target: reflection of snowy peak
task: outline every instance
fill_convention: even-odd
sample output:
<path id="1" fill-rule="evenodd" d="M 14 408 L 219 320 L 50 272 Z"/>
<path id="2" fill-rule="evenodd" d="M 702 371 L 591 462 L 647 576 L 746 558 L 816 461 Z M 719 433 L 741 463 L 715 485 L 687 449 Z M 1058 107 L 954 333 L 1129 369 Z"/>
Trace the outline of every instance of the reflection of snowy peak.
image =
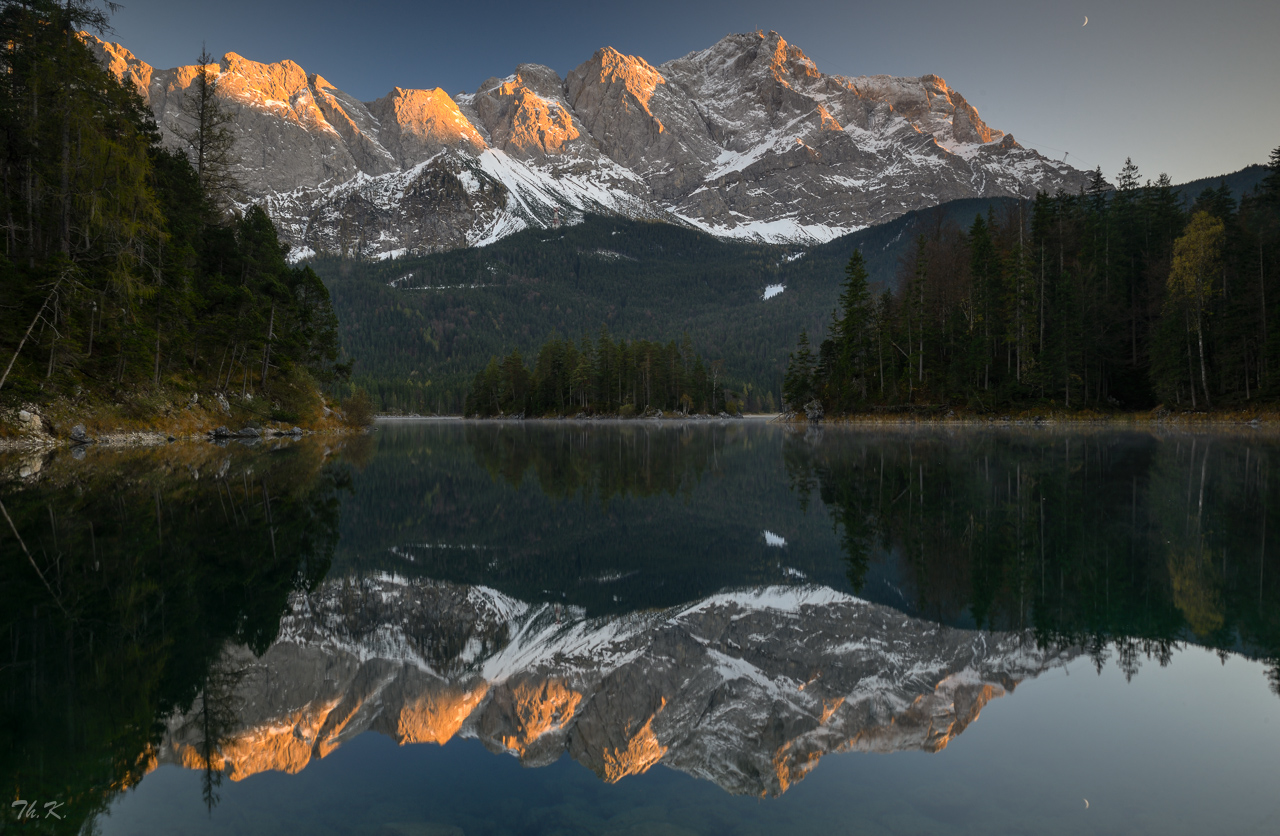
<path id="1" fill-rule="evenodd" d="M 770 587 L 725 593 L 669 610 L 589 620 L 573 608 L 521 603 L 487 588 L 384 577 L 328 583 L 312 596 L 296 596 L 278 641 L 259 660 L 243 650 L 230 654 L 230 665 L 242 668 L 233 692 L 209 697 L 236 710 L 235 727 L 221 732 L 223 765 L 236 780 L 266 769 L 296 771 L 363 731 L 375 730 L 403 742 L 445 742 L 456 736 L 479 738 L 490 750 L 515 754 L 528 765 L 551 763 L 566 751 L 610 783 L 661 762 L 716 783 L 732 793 L 781 794 L 830 751 L 938 751 L 977 717 L 985 702 L 1066 658 L 1062 651 L 1037 649 L 1027 634 L 956 631 L 820 587 Z M 203 725 L 192 716 L 172 718 L 159 759 L 192 765 Z"/>
<path id="2" fill-rule="evenodd" d="M 801 51 L 773 32 L 730 35 L 710 48 L 653 68 L 643 59 L 604 48 L 562 79 L 548 67 L 523 63 L 507 78 L 490 78 L 472 95 L 397 88 L 377 101 L 362 103 L 293 63 L 259 64 L 229 52 L 218 66 L 223 90 L 234 113 L 241 176 L 252 199 L 263 202 L 297 251 L 355 252 L 375 256 L 483 244 L 529 226 L 546 226 L 591 212 L 671 220 L 723 236 L 778 241 L 816 242 L 954 198 L 1015 195 L 1083 185 L 1084 174 L 1019 146 L 1012 137 L 987 126 L 967 100 L 937 76 L 849 78 L 823 75 Z M 169 143 L 184 120 L 181 103 L 196 67 L 157 71 L 122 47 L 85 36 L 105 65 L 148 100 Z"/>

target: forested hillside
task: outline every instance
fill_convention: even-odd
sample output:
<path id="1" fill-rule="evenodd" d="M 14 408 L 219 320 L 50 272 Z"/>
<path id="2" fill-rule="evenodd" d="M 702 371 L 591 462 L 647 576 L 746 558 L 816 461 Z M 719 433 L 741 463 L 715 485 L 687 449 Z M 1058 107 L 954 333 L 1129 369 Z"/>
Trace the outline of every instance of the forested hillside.
<path id="1" fill-rule="evenodd" d="M 1194 202 L 1206 189 L 1219 190 L 1225 185 L 1233 198 L 1238 201 L 1251 194 L 1262 185 L 1268 174 L 1269 170 L 1267 166 L 1262 164 L 1254 164 L 1223 176 L 1203 178 L 1174 186 L 1175 193 L 1187 204 Z"/>
<path id="2" fill-rule="evenodd" d="M 729 390 L 754 393 L 747 407 L 766 408 L 768 394 L 779 405 L 788 352 L 802 328 L 820 340 L 838 304 L 844 267 L 854 249 L 862 251 L 872 292 L 898 287 L 921 234 L 932 241 L 969 227 L 977 215 L 1005 218 L 1019 203 L 1010 199 L 958 200 L 808 248 L 725 241 L 687 228 L 589 215 L 583 223 L 554 230 L 527 230 L 486 247 L 457 250 L 421 258 L 366 262 L 321 257 L 311 263 L 328 285 L 341 319 L 342 345 L 356 359 L 354 376 L 384 410 L 458 413 L 475 375 L 491 360 L 517 351 L 532 364 L 539 347 L 553 336 L 574 341 L 595 340 L 604 325 L 615 339 L 668 342 L 690 336 L 692 347 L 708 363 L 721 362 Z M 1261 167 L 1250 167 L 1212 182 L 1238 198 L 1259 183 Z M 1203 182 L 1171 187 L 1174 205 L 1191 188 L 1199 195 Z M 1033 211 L 1031 201 L 1023 201 L 1024 215 Z"/>
<path id="3" fill-rule="evenodd" d="M 459 412 L 474 376 L 489 360 L 517 350 L 530 359 L 553 333 L 578 342 L 584 336 L 594 340 L 603 324 L 615 338 L 666 342 L 690 336 L 693 348 L 708 364 L 721 362 L 730 388 L 779 398 L 788 347 L 799 327 L 820 328 L 837 302 L 842 266 L 856 246 L 868 253 L 874 281 L 893 282 L 902 248 L 918 233 L 1006 205 L 1009 201 L 965 200 L 906 216 L 817 247 L 803 248 L 727 241 L 678 226 L 588 215 L 583 223 L 554 230 L 526 230 L 487 247 L 459 250 L 425 257 L 372 263 L 324 257 L 311 262 L 328 286 L 341 319 L 342 345 L 356 360 L 353 376 L 386 410 Z M 786 288 L 765 300 L 766 289 L 775 284 Z"/>
<path id="4" fill-rule="evenodd" d="M 785 400 L 795 408 L 818 401 L 826 412 L 846 413 L 886 407 L 963 407 L 979 411 L 1021 406 L 1146 409 L 1162 403 L 1169 409 L 1237 408 L 1275 400 L 1279 392 L 1280 335 L 1276 331 L 1280 237 L 1280 152 L 1278 148 L 1258 189 L 1237 200 L 1226 181 L 1186 206 L 1166 177 L 1143 185 L 1136 166 L 1127 162 L 1113 190 L 1098 171 L 1085 194 L 1039 195 L 1033 203 L 974 217 L 966 229 L 945 225 L 916 238 L 893 291 L 876 288 L 860 252 L 848 261 L 839 308 L 816 352 L 802 331 L 786 377 Z"/>
<path id="5" fill-rule="evenodd" d="M 77 33 L 86 27 L 101 29 L 108 22 L 99 5 L 86 1 L 21 0 L 0 6 L 0 164 L 4 168 L 0 212 L 5 227 L 0 277 L 0 405 L 46 404 L 58 398 L 85 413 L 101 408 L 141 420 L 204 396 L 223 397 L 221 415 L 294 422 L 317 418 L 322 407 L 317 386 L 339 372 L 336 322 L 326 288 L 309 267 L 290 267 L 271 220 L 257 206 L 233 215 L 228 210 L 238 193 L 228 174 L 235 159 L 212 72 L 204 71 L 190 87 L 188 148 L 178 152 L 162 149 L 152 117 L 136 94 L 101 68 Z"/>

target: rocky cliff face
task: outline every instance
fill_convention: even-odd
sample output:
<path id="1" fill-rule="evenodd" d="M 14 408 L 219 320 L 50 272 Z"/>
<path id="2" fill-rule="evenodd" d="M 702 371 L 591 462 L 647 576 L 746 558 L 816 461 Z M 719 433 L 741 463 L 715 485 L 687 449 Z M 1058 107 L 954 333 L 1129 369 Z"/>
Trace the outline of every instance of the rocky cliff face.
<path id="1" fill-rule="evenodd" d="M 353 252 L 375 257 L 482 244 L 531 225 L 545 226 L 590 211 L 662 219 L 700 228 L 719 236 L 813 243 L 955 198 L 1016 195 L 1081 187 L 1087 175 L 1020 146 L 1011 136 L 986 125 L 970 103 L 938 76 L 849 78 L 822 74 L 802 51 L 773 32 L 730 35 L 712 47 L 653 68 L 642 58 L 603 48 L 563 79 L 548 67 L 522 63 L 510 77 L 489 79 L 472 95 L 396 88 L 378 101 L 362 103 L 290 61 L 262 65 L 229 52 L 217 66 L 229 108 L 234 112 L 241 177 L 251 199 L 264 203 L 300 255 L 310 251 Z M 171 144 L 184 120 L 180 102 L 197 68 L 154 69 L 122 47 L 84 35 L 106 67 L 145 96 Z"/>
<path id="2" fill-rule="evenodd" d="M 296 772 L 358 734 L 373 730 L 405 743 L 444 743 L 456 736 L 477 737 L 492 751 L 513 754 L 529 767 L 551 763 L 566 752 L 610 783 L 660 763 L 714 782 L 733 794 L 778 795 L 800 779 L 829 751 L 938 751 L 971 723 L 988 701 L 1071 656 L 1068 650 L 1038 649 L 1029 634 L 956 631 L 820 587 L 772 587 L 726 593 L 666 611 L 590 620 L 564 606 L 528 605 L 486 588 L 385 577 L 328 583 L 314 594 L 296 596 L 279 639 L 260 659 L 240 648 L 227 657 L 234 675 L 210 679 L 238 683 L 227 693 L 210 696 L 236 713 L 215 763 L 237 780 L 267 769 Z M 203 728 L 198 705 L 191 715 L 171 717 L 158 761 L 197 765 Z"/>

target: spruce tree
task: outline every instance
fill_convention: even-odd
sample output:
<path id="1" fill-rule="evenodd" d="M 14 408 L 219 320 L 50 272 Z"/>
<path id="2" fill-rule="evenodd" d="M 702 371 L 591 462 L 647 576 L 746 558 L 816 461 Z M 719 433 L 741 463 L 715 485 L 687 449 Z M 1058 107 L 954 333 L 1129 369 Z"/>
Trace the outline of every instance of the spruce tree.
<path id="1" fill-rule="evenodd" d="M 182 95 L 181 106 L 185 124 L 174 131 L 187 145 L 191 162 L 196 171 L 202 191 L 218 216 L 225 216 L 236 201 L 244 197 L 233 170 L 239 161 L 234 152 L 235 137 L 231 129 L 235 118 L 224 104 L 221 87 L 221 67 L 203 47 L 193 79 Z"/>
<path id="2" fill-rule="evenodd" d="M 806 331 L 802 330 L 798 339 L 796 351 L 790 355 L 783 385 L 784 405 L 792 411 L 801 410 L 813 397 L 814 357 Z"/>
<path id="3" fill-rule="evenodd" d="M 868 285 L 868 273 L 861 251 L 855 249 L 844 269 L 845 277 L 840 298 L 840 314 L 835 333 L 837 344 L 836 368 L 838 373 L 848 380 L 853 391 L 846 390 L 840 403 L 831 405 L 837 409 L 848 410 L 868 397 L 868 388 L 870 344 L 874 313 Z"/>

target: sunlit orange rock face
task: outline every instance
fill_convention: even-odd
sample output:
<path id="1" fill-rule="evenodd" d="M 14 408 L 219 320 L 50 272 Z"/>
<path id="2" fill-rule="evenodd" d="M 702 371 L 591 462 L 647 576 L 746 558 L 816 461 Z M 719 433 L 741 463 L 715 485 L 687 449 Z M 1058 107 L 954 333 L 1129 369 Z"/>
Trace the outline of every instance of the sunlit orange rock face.
<path id="1" fill-rule="evenodd" d="M 847 704 L 843 700 L 824 712 L 818 727 L 783 744 L 773 755 L 774 784 L 769 794 L 782 794 L 814 769 L 825 754 L 854 751 L 884 754 L 914 750 L 937 753 L 978 718 L 981 710 L 991 700 L 1011 692 L 1015 683 L 961 683 L 945 679 L 930 692 L 918 696 L 905 708 L 890 710 L 874 704 Z"/>
<path id="2" fill-rule="evenodd" d="M 227 53 L 219 66 L 219 92 L 226 98 L 237 100 L 245 106 L 265 108 L 306 128 L 324 130 L 329 128 L 327 121 L 314 101 L 305 71 L 293 61 L 265 64 L 246 59 L 234 53 Z M 179 70 L 179 78 L 189 83 L 191 68 L 184 67 Z"/>
<path id="3" fill-rule="evenodd" d="M 958 91 L 950 89 L 945 80 L 935 75 L 926 75 L 921 78 L 929 98 L 929 110 L 942 116 L 951 115 L 952 132 L 956 140 L 962 142 L 977 142 L 988 143 L 1003 136 L 1003 132 L 991 130 L 980 118 L 976 109 L 972 107 Z"/>
<path id="4" fill-rule="evenodd" d="M 623 55 L 609 46 L 597 52 L 599 69 L 592 68 L 593 73 L 598 71 L 598 82 L 608 85 L 620 83 L 636 104 L 647 114 L 653 117 L 650 103 L 657 86 L 666 83 L 662 75 L 642 58 Z M 658 121 L 658 131 L 662 130 L 660 121 Z"/>
<path id="5" fill-rule="evenodd" d="M 506 80 L 488 79 L 473 98 L 472 106 L 495 147 L 522 158 L 561 154 L 569 150 L 581 133 L 563 96 L 561 80 L 553 70 L 538 65 L 522 64 L 513 76 Z"/>
<path id="6" fill-rule="evenodd" d="M 888 105 L 893 113 L 913 122 L 919 130 L 937 131 L 940 126 L 948 127 L 954 141 L 965 143 L 989 143 L 1004 136 L 1003 132 L 989 128 L 976 111 L 958 91 L 951 89 L 942 77 L 932 74 L 927 74 L 914 81 L 883 76 L 874 76 L 846 80 L 851 89 L 870 102 L 882 102 Z"/>
<path id="7" fill-rule="evenodd" d="M 779 36 L 767 39 L 762 33 L 758 33 L 766 45 L 772 40 L 772 54 L 770 58 L 770 68 L 775 79 L 781 83 L 788 84 L 789 77 L 798 76 L 817 79 L 820 75 L 815 63 L 798 48 Z"/>
<path id="8" fill-rule="evenodd" d="M 139 59 L 129 50 L 118 44 L 106 43 L 95 38 L 86 42 L 97 55 L 99 60 L 110 73 L 127 85 L 132 86 L 146 101 L 154 68 Z"/>
<path id="9" fill-rule="evenodd" d="M 386 96 L 367 105 L 344 93 L 318 74 L 309 75 L 295 62 L 260 63 L 231 52 L 207 69 L 215 76 L 222 101 L 232 116 L 239 176 L 248 193 L 254 197 L 348 180 L 358 174 L 381 175 L 414 165 L 445 148 L 461 148 L 475 154 L 488 147 L 484 138 L 445 91 L 395 88 Z M 199 71 L 197 64 L 157 71 L 125 49 L 82 32 L 82 37 L 106 68 L 122 80 L 132 83 L 151 107 L 169 145 L 184 147 L 178 133 L 188 126 L 182 103 Z M 287 226 L 281 233 L 290 238 Z"/>
<path id="10" fill-rule="evenodd" d="M 825 131 L 842 131 L 843 129 L 839 123 L 824 106 L 820 105 L 816 108 L 816 113 L 819 119 L 821 129 Z"/>
<path id="11" fill-rule="evenodd" d="M 640 57 L 623 55 L 609 46 L 597 51 L 590 59 L 569 73 L 564 82 L 567 100 L 588 132 L 606 155 L 646 176 L 652 187 L 661 194 L 673 194 L 686 190 L 700 180 L 708 162 L 718 151 L 704 132 L 689 132 L 688 127 L 697 125 L 698 113 L 689 100 L 670 90 L 663 75 Z M 670 124 L 680 125 L 680 130 L 675 132 L 668 129 Z"/>
<path id="12" fill-rule="evenodd" d="M 652 728 L 654 718 L 650 717 L 641 725 L 634 729 L 630 723 L 623 729 L 626 742 L 625 748 L 606 748 L 601 754 L 602 769 L 601 776 L 607 783 L 614 783 L 626 776 L 643 773 L 661 760 L 668 748 L 658 742 Z"/>
<path id="13" fill-rule="evenodd" d="M 608 47 L 599 50 L 587 61 L 569 73 L 565 85 L 568 101 L 583 120 L 589 132 L 603 142 L 606 153 L 635 156 L 658 140 L 664 129 L 661 118 L 655 111 L 654 93 L 666 80 L 641 58 L 622 55 L 612 48 Z"/>
<path id="14" fill-rule="evenodd" d="M 508 683 L 494 692 L 493 702 L 487 707 L 479 725 L 480 737 L 500 744 L 502 748 L 515 753 L 523 759 L 530 753 L 530 748 L 549 733 L 561 731 L 572 720 L 584 696 L 558 679 L 536 679 L 532 677 L 520 677 L 517 681 Z"/>
<path id="15" fill-rule="evenodd" d="M 488 693 L 489 687 L 486 682 L 478 682 L 469 687 L 452 686 L 436 692 L 408 698 L 396 717 L 395 739 L 402 744 L 419 743 L 432 743 L 443 745 L 455 736 L 464 723 Z"/>
<path id="16" fill-rule="evenodd" d="M 410 165 L 446 147 L 463 145 L 479 151 L 488 145 L 473 125 L 467 120 L 451 97 L 440 88 L 429 90 L 408 90 L 396 87 L 392 92 L 370 104 L 370 112 L 384 124 L 382 143 L 404 165 Z"/>
<path id="17" fill-rule="evenodd" d="M 243 780 L 252 775 L 267 771 L 278 771 L 293 775 L 299 772 L 312 760 L 313 748 L 294 733 L 294 727 L 272 727 L 252 730 L 244 736 L 235 738 L 223 747 L 220 754 L 223 760 L 222 766 L 232 780 Z M 184 752 L 184 761 L 195 760 L 194 764 L 183 762 L 187 766 L 199 769 L 201 765 L 197 752 L 189 747 Z"/>
<path id="18" fill-rule="evenodd" d="M 336 179 L 346 180 L 362 170 L 347 142 L 352 141 L 360 154 L 358 132 L 343 134 L 331 124 L 303 69 L 290 60 L 270 65 L 252 61 L 229 52 L 219 63 L 208 65 L 208 70 L 217 80 L 226 110 L 232 115 L 238 175 L 249 194 L 257 196 Z M 158 71 L 119 46 L 81 32 L 82 38 L 110 71 L 123 80 L 132 83 L 153 111 L 165 142 L 175 148 L 187 147 L 178 134 L 190 128 L 190 118 L 184 110 L 184 100 L 200 69 L 194 64 Z M 383 173 L 392 167 L 365 154 L 370 173 Z"/>
<path id="19" fill-rule="evenodd" d="M 212 747 L 208 765 L 203 757 L 207 747 L 202 745 L 204 726 L 198 709 L 189 717 L 176 719 L 171 723 L 159 755 L 160 762 L 174 762 L 191 769 L 211 768 L 225 772 L 230 779 L 238 781 L 264 771 L 278 771 L 294 774 L 302 770 L 314 756 L 323 756 L 314 742 L 339 700 L 323 698 L 317 702 L 262 721 L 253 722 L 251 712 L 245 713 L 245 719 L 250 721 L 224 738 L 220 746 Z"/>
<path id="20" fill-rule="evenodd" d="M 216 78 L 219 94 L 235 111 L 252 110 L 262 111 L 308 133 L 333 131 L 321 109 L 317 106 L 305 71 L 293 61 L 266 64 L 246 59 L 235 53 L 227 53 L 220 63 L 207 65 L 206 71 Z M 163 89 L 151 91 L 152 95 L 161 94 L 166 103 L 181 109 L 181 99 L 196 80 L 200 70 L 199 65 L 188 65 L 163 73 L 152 73 L 153 80 L 161 82 Z"/>
<path id="21" fill-rule="evenodd" d="M 488 694 L 489 684 L 479 680 L 469 684 L 451 683 L 430 677 L 426 678 L 385 666 L 378 666 L 379 675 L 372 677 L 356 672 L 343 694 L 320 698 L 285 714 L 252 719 L 253 709 L 241 709 L 249 723 L 235 730 L 213 754 L 210 765 L 237 781 L 268 770 L 293 774 L 302 770 L 313 758 L 324 758 L 350 738 L 372 728 L 403 744 L 433 743 L 441 746 L 451 740 Z M 200 741 L 203 731 L 198 711 L 186 721 L 173 722 L 160 759 L 194 769 L 205 768 Z M 395 710 L 383 712 L 383 699 L 392 701 Z M 262 669 L 251 668 L 251 681 Z"/>

